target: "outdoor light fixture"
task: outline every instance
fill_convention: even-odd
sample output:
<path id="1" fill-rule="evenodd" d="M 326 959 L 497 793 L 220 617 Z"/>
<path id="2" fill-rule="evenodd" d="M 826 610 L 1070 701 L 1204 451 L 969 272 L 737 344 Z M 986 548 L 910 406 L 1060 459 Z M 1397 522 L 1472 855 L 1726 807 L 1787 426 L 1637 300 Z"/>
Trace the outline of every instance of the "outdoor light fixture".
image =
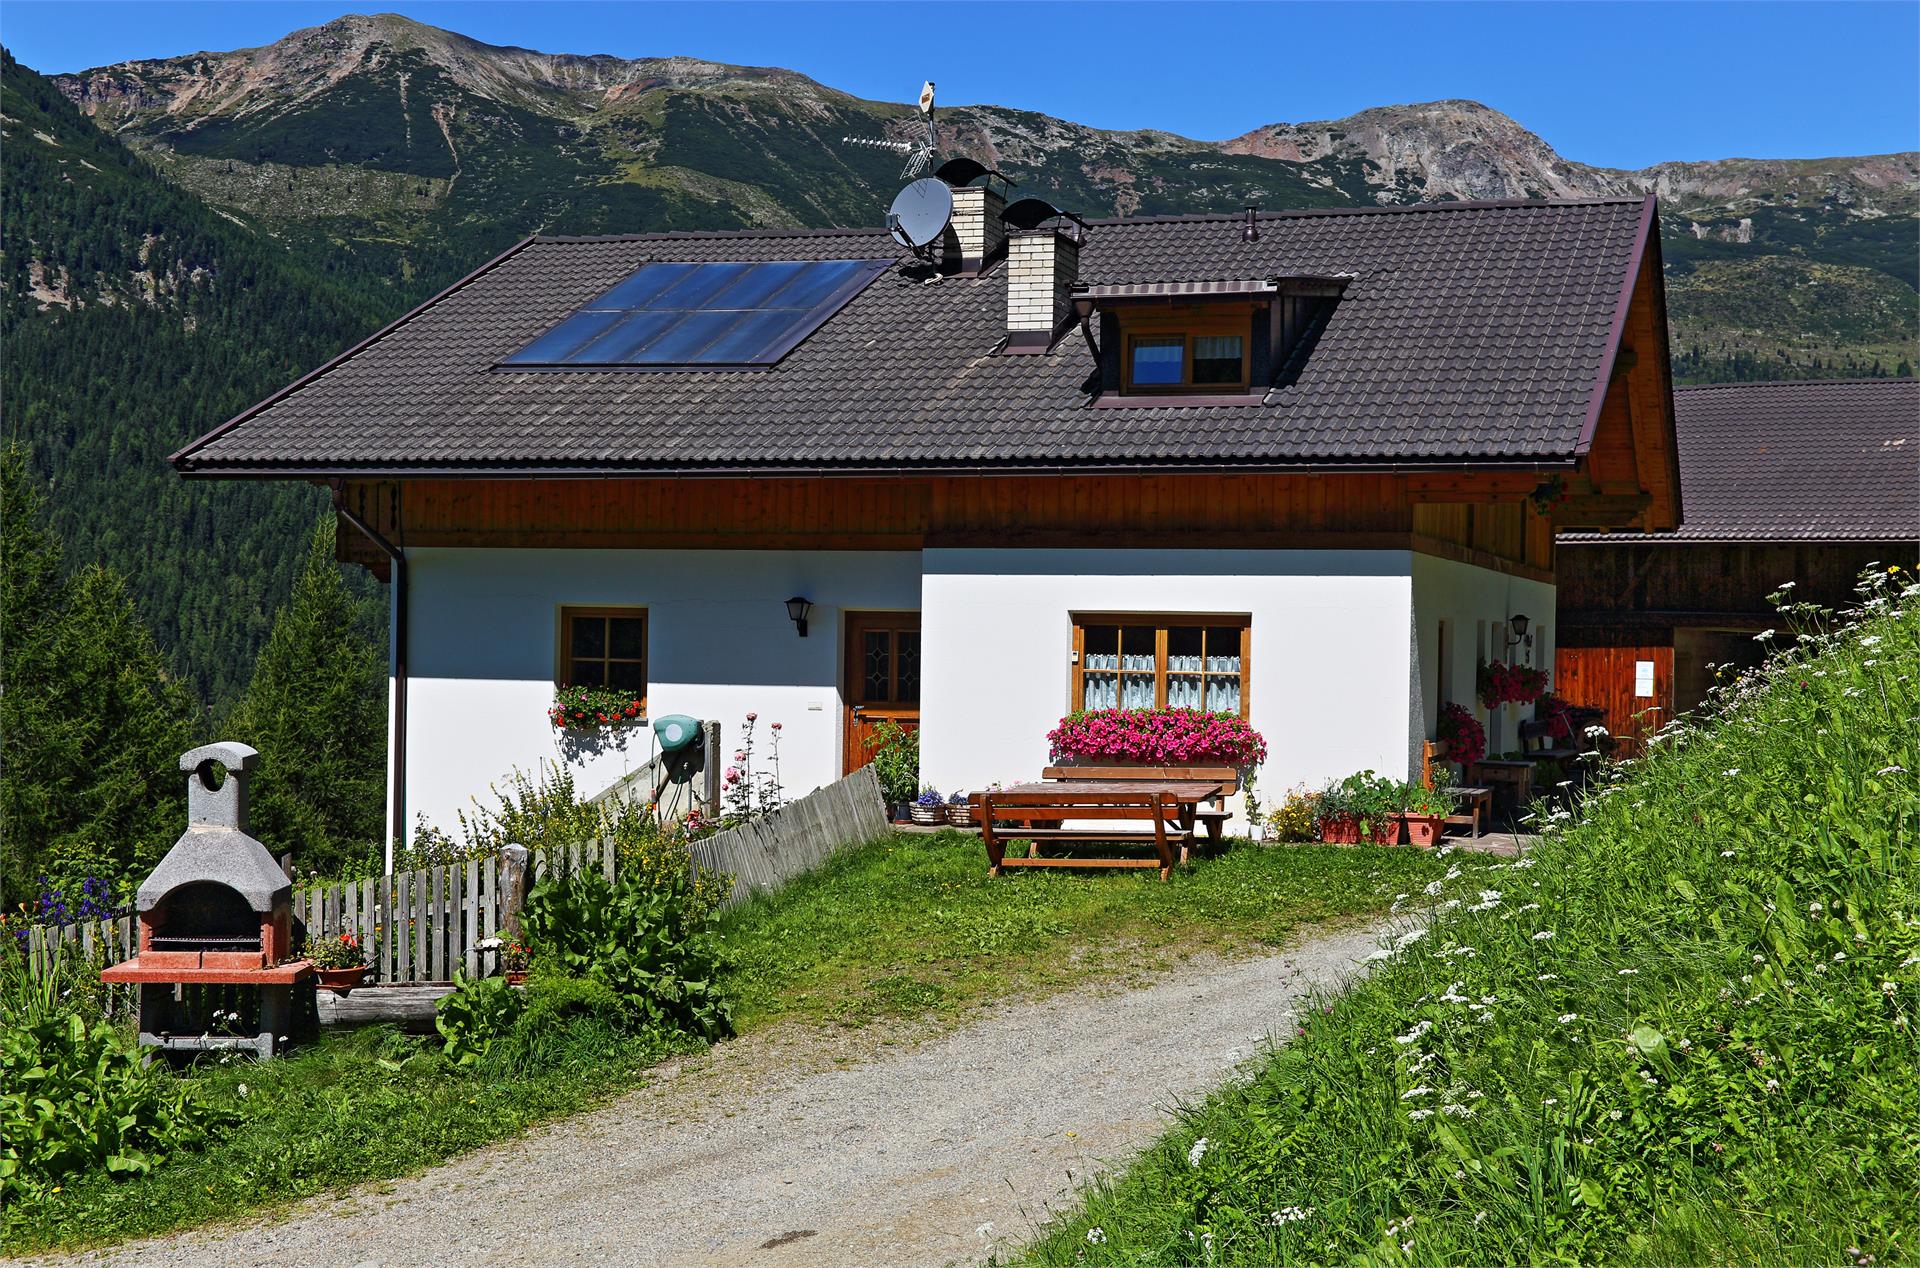
<path id="1" fill-rule="evenodd" d="M 1509 622 L 1512 636 L 1508 642 L 1509 648 L 1523 642 L 1530 648 L 1532 644 L 1528 631 L 1530 623 L 1529 618 L 1524 614 L 1515 613 L 1510 617 Z"/>
<path id="2" fill-rule="evenodd" d="M 806 638 L 808 629 L 808 617 L 813 605 L 809 599 L 799 596 L 786 599 L 786 609 L 789 616 L 796 626 L 799 637 Z"/>

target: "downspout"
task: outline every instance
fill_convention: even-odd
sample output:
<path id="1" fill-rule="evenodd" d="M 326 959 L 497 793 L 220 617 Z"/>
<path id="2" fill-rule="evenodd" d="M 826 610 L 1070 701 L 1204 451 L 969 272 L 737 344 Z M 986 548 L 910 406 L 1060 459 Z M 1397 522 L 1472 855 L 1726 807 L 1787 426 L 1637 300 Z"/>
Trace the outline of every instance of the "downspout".
<path id="1" fill-rule="evenodd" d="M 394 871 L 396 851 L 403 845 L 406 826 L 405 804 L 408 679 L 408 584 L 407 563 L 405 555 L 344 502 L 342 480 L 330 480 L 333 509 L 386 556 L 390 563 L 390 629 L 389 666 L 391 683 L 385 871 L 389 875 Z"/>

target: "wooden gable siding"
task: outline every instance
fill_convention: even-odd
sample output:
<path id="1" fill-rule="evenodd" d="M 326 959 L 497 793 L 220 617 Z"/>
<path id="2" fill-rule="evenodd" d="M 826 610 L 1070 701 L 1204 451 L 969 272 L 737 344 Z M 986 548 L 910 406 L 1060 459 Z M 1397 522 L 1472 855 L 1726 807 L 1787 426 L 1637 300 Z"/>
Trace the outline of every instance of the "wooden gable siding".
<path id="1" fill-rule="evenodd" d="M 1782 582 L 1794 581 L 1793 599 L 1838 608 L 1851 603 L 1856 576 L 1868 563 L 1914 565 L 1920 549 L 1915 543 L 1763 542 L 1736 543 L 1635 541 L 1567 543 L 1560 548 L 1558 604 L 1562 646 L 1576 640 L 1598 642 L 1616 637 L 1610 631 L 1626 627 L 1667 630 L 1678 624 L 1750 624 L 1757 628 L 1778 621 L 1768 597 Z"/>
<path id="2" fill-rule="evenodd" d="M 1084 546 L 1416 549 L 1536 576 L 1552 567 L 1552 526 L 1524 500 L 1541 478 L 1534 472 L 1478 475 L 1333 474 L 1325 475 L 1142 475 L 801 479 L 432 480 L 348 483 L 341 494 L 355 512 L 399 546 L 892 550 L 968 546 Z M 340 557 L 381 569 L 371 544 L 343 524 Z"/>

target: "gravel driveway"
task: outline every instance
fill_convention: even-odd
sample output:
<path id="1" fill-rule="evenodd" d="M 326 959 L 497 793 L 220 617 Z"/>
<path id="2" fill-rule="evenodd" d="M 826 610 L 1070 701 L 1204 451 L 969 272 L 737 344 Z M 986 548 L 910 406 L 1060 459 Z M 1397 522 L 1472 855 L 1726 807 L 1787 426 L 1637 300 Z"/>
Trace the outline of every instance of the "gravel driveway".
<path id="1" fill-rule="evenodd" d="M 364 1185 L 343 1198 L 305 1202 L 265 1220 L 123 1246 L 84 1260 L 122 1264 L 405 1265 L 474 1261 L 521 1264 L 926 1265 L 965 1263 L 1018 1245 L 1087 1173 L 1119 1164 L 1165 1129 L 1170 1105 L 1218 1086 L 1272 1034 L 1291 1034 L 1293 1012 L 1309 991 L 1341 982 L 1375 949 L 1377 930 L 1329 933 L 1279 954 L 1234 961 L 1196 957 L 1136 985 L 997 1006 L 957 1029 L 890 1043 L 877 1026 L 839 1036 L 787 1025 L 663 1069 L 657 1082 L 608 1106 L 395 1182 Z"/>

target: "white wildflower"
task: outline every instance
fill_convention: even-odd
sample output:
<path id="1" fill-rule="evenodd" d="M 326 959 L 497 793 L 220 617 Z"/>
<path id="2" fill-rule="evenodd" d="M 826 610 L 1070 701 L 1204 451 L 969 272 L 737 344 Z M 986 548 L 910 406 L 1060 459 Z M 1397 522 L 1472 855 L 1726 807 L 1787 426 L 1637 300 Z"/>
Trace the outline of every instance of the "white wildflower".
<path id="1" fill-rule="evenodd" d="M 1408 1115 L 1409 1120 L 1417 1122 L 1433 1116 L 1435 1110 L 1423 1108 L 1410 1111 Z"/>
<path id="2" fill-rule="evenodd" d="M 1189 1150 L 1187 1156 L 1190 1167 L 1198 1168 L 1211 1146 L 1209 1137 L 1203 1136 L 1196 1140 Z"/>
<path id="3" fill-rule="evenodd" d="M 1422 1020 L 1418 1022 L 1407 1034 L 1395 1037 L 1394 1042 L 1402 1046 L 1413 1043 L 1423 1036 L 1432 1029 L 1433 1023 L 1429 1020 Z"/>
<path id="4" fill-rule="evenodd" d="M 1554 932 L 1550 930 L 1542 930 L 1532 934 L 1532 940 L 1537 942 L 1550 941 L 1554 936 Z"/>
<path id="5" fill-rule="evenodd" d="M 1086 1235 L 1087 1242 L 1097 1245 L 1105 1244 L 1108 1238 L 1102 1227 L 1096 1226 L 1089 1229 Z"/>
<path id="6" fill-rule="evenodd" d="M 1554 981 L 1558 981 L 1558 975 L 1550 972 L 1537 975 L 1536 980 L 1541 982 Z"/>
<path id="7" fill-rule="evenodd" d="M 1638 975 L 1639 970 L 1634 968 L 1627 968 L 1616 971 L 1618 976 L 1627 976 Z"/>
<path id="8" fill-rule="evenodd" d="M 1890 765 L 1879 769 L 1876 773 L 1883 776 L 1895 774 L 1906 773 L 1906 768 L 1898 765 Z"/>
<path id="9" fill-rule="evenodd" d="M 1623 1118 L 1623 1110 L 1615 1109 L 1609 1112 L 1610 1119 L 1617 1121 Z"/>
<path id="10" fill-rule="evenodd" d="M 1403 1102 L 1433 1093 L 1434 1089 L 1430 1086 L 1420 1085 L 1408 1090 L 1400 1095 L 1399 1099 Z"/>
<path id="11" fill-rule="evenodd" d="M 1558 1016 L 1557 1020 L 1558 1024 L 1565 1025 L 1578 1020 L 1578 1013 L 1565 1013 Z"/>
<path id="12" fill-rule="evenodd" d="M 1436 897 L 1440 895 L 1443 890 L 1443 882 L 1437 880 L 1428 884 L 1424 889 L 1424 893 L 1431 897 Z"/>
<path id="13" fill-rule="evenodd" d="M 1723 772 L 1723 777 L 1731 778 L 1736 776 L 1741 772 L 1739 767 L 1732 767 Z"/>
<path id="14" fill-rule="evenodd" d="M 1849 958 L 1845 952 L 1836 952 L 1833 957 L 1834 962 L 1843 962 Z"/>

